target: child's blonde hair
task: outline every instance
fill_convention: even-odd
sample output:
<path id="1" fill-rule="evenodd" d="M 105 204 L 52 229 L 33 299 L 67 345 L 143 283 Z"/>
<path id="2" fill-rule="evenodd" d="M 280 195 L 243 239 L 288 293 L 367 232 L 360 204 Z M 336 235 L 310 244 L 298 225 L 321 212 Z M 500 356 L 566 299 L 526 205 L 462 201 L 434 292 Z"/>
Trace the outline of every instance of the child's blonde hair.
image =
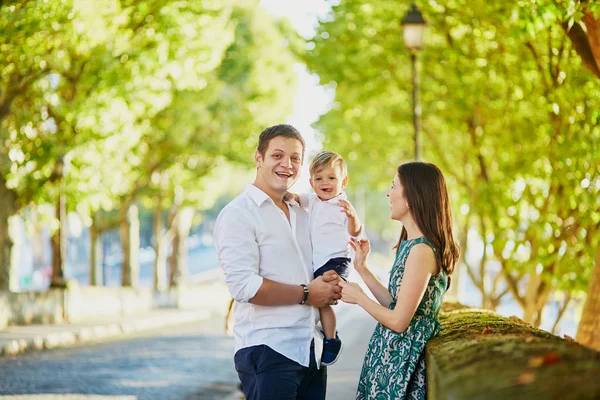
<path id="1" fill-rule="evenodd" d="M 332 151 L 320 151 L 313 159 L 310 165 L 309 170 L 311 176 L 323 169 L 325 167 L 330 166 L 332 167 L 339 166 L 343 177 L 347 177 L 347 168 L 346 163 L 342 156 Z"/>

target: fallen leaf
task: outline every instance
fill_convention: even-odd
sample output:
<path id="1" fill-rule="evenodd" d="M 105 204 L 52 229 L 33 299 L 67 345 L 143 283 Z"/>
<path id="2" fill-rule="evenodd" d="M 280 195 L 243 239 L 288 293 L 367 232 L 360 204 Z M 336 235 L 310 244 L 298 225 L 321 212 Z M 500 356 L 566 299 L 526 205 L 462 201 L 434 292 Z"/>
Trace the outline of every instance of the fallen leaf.
<path id="1" fill-rule="evenodd" d="M 482 334 L 491 334 L 493 333 L 492 329 L 489 328 L 489 326 L 485 326 L 482 332 Z"/>
<path id="2" fill-rule="evenodd" d="M 543 356 L 543 364 L 546 365 L 558 363 L 560 360 L 560 354 L 556 353 L 548 353 Z"/>
<path id="3" fill-rule="evenodd" d="M 537 368 L 543 365 L 544 363 L 544 357 L 542 356 L 532 356 L 534 357 L 530 357 L 528 361 L 528 366 L 532 368 Z"/>
<path id="4" fill-rule="evenodd" d="M 535 381 L 535 375 L 533 372 L 527 371 L 522 373 L 521 373 L 517 379 L 518 384 L 527 384 L 531 383 Z"/>

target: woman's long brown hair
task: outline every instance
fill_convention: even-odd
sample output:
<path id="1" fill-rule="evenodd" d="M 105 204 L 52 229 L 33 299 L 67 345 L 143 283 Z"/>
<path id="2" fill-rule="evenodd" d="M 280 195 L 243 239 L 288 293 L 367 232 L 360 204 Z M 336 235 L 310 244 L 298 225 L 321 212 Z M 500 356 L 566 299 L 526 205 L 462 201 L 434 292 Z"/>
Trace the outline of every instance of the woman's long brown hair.
<path id="1" fill-rule="evenodd" d="M 445 180 L 441 171 L 433 164 L 421 162 L 409 162 L 399 166 L 397 170 L 400 182 L 404 190 L 404 196 L 408 204 L 411 213 L 418 227 L 426 238 L 434 245 L 439 252 L 438 257 L 441 266 L 448 275 L 452 274 L 459 256 L 459 248 L 454 239 L 452 228 L 452 215 Z M 407 239 L 407 230 L 403 227 L 397 247 L 399 249 L 400 242 Z"/>

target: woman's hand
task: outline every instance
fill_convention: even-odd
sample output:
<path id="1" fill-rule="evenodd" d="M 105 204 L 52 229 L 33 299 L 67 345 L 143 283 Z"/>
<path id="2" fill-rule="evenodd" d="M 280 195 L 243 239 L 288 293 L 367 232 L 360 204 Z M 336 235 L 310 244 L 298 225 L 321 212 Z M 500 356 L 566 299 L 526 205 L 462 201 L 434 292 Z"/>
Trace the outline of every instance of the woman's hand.
<path id="1" fill-rule="evenodd" d="M 355 253 L 354 260 L 354 265 L 356 269 L 359 273 L 367 269 L 366 261 L 370 252 L 370 243 L 368 239 L 364 239 L 358 240 L 351 237 L 349 243 Z"/>
<path id="2" fill-rule="evenodd" d="M 347 303 L 352 304 L 358 304 L 362 298 L 366 296 L 364 292 L 360 286 L 356 283 L 346 282 L 342 280 L 337 284 L 342 287 L 341 300 Z"/>

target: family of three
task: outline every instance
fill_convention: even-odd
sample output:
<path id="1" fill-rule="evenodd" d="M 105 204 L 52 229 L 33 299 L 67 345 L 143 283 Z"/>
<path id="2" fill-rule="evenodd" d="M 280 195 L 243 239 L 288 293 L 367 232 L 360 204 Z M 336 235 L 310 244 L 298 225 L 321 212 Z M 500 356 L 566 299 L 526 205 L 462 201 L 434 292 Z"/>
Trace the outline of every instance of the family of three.
<path id="1" fill-rule="evenodd" d="M 310 164 L 310 183 L 315 193 L 296 195 L 288 191 L 298 178 L 304 157 L 305 141 L 293 126 L 282 124 L 267 128 L 260 134 L 254 158 L 257 170 L 255 181 L 221 211 L 216 223 L 214 235 L 220 263 L 230 292 L 235 301 L 234 315 L 235 365 L 246 399 L 326 399 L 327 367 L 336 361 L 342 350 L 342 341 L 337 333 L 335 313 L 332 308 L 339 300 L 360 306 L 378 322 L 369 344 L 357 388 L 356 399 L 422 399 L 426 397 L 425 343 L 439 332 L 438 314 L 459 252 L 453 237 L 450 207 L 445 181 L 439 169 L 432 164 L 417 162 L 403 164 L 398 167 L 387 195 L 392 219 L 403 222 L 387 289 L 367 266 L 370 245 L 364 234 L 364 227 L 343 191 L 348 181 L 346 165 L 342 157 L 329 151 L 319 153 Z M 369 297 L 358 284 L 347 281 L 348 271 L 353 266 L 373 295 Z"/>

